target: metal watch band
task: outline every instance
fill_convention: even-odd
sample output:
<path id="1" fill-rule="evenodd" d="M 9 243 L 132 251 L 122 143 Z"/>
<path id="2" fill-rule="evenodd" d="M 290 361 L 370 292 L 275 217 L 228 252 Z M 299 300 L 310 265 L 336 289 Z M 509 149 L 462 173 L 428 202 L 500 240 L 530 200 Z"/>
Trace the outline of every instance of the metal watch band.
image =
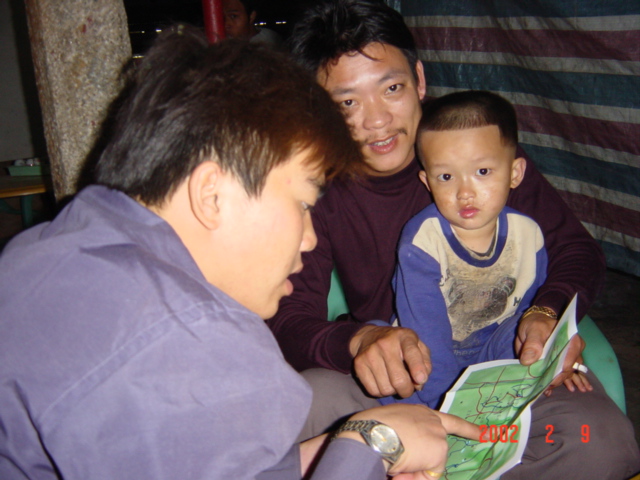
<path id="1" fill-rule="evenodd" d="M 382 423 L 375 420 L 350 420 L 345 422 L 336 430 L 334 434 L 334 438 L 340 433 L 346 431 L 352 431 L 361 432 L 368 428 L 369 428 Z"/>
<path id="2" fill-rule="evenodd" d="M 391 427 L 376 420 L 349 420 L 341 425 L 335 432 L 331 440 L 333 441 L 339 433 L 346 431 L 352 431 L 360 433 L 367 444 L 385 460 L 392 465 L 397 461 L 404 451 L 404 447 L 401 442 L 396 433 Z M 383 427 L 391 432 L 397 441 L 397 449 L 391 452 L 386 452 L 381 449 L 381 446 L 376 444 L 371 435 L 372 431 L 377 426 Z"/>

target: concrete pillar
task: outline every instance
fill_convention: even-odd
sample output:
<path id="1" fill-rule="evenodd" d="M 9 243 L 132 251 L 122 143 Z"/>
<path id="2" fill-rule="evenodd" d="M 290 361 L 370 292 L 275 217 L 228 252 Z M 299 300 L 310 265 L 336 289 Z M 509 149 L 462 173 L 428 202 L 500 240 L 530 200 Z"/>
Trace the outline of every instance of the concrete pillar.
<path id="1" fill-rule="evenodd" d="M 75 193 L 84 162 L 95 141 L 108 106 L 121 87 L 121 69 L 131 56 L 131 49 L 123 0 L 25 0 L 29 29 L 29 33 L 49 159 L 56 198 L 60 199 Z"/>

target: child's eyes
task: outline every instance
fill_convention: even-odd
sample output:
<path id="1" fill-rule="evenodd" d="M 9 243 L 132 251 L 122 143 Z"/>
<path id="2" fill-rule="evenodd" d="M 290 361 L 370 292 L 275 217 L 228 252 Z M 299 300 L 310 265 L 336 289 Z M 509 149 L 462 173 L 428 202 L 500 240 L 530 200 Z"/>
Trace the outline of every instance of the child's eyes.
<path id="1" fill-rule="evenodd" d="M 481 168 L 476 171 L 477 176 L 478 175 L 481 176 L 485 176 L 489 174 L 490 173 L 490 169 L 486 168 Z"/>
<path id="2" fill-rule="evenodd" d="M 438 175 L 437 179 L 440 181 L 449 181 L 451 178 L 451 174 L 444 173 L 446 174 L 442 174 Z"/>

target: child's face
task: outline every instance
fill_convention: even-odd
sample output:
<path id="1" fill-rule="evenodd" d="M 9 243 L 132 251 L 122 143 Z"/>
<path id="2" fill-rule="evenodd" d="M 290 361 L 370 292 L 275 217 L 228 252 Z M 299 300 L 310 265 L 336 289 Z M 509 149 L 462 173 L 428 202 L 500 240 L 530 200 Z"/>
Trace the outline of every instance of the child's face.
<path id="1" fill-rule="evenodd" d="M 441 214 L 449 221 L 460 240 L 470 248 L 482 246 L 487 239 L 492 239 L 498 215 L 505 205 L 510 189 L 518 186 L 524 176 L 525 162 L 523 158 L 514 159 L 515 147 L 503 144 L 498 126 L 493 125 L 461 130 L 429 131 L 419 134 L 418 147 L 425 171 L 420 173 L 420 178 L 430 191 Z"/>

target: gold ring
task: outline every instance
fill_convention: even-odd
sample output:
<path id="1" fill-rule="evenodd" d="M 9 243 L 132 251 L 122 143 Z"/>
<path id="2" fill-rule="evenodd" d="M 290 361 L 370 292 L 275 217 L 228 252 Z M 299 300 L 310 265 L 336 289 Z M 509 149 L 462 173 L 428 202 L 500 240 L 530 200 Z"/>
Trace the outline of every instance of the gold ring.
<path id="1" fill-rule="evenodd" d="M 425 474 L 426 473 L 430 476 L 437 479 L 438 478 L 439 478 L 444 474 L 442 473 L 434 472 L 430 470 L 425 470 Z"/>

